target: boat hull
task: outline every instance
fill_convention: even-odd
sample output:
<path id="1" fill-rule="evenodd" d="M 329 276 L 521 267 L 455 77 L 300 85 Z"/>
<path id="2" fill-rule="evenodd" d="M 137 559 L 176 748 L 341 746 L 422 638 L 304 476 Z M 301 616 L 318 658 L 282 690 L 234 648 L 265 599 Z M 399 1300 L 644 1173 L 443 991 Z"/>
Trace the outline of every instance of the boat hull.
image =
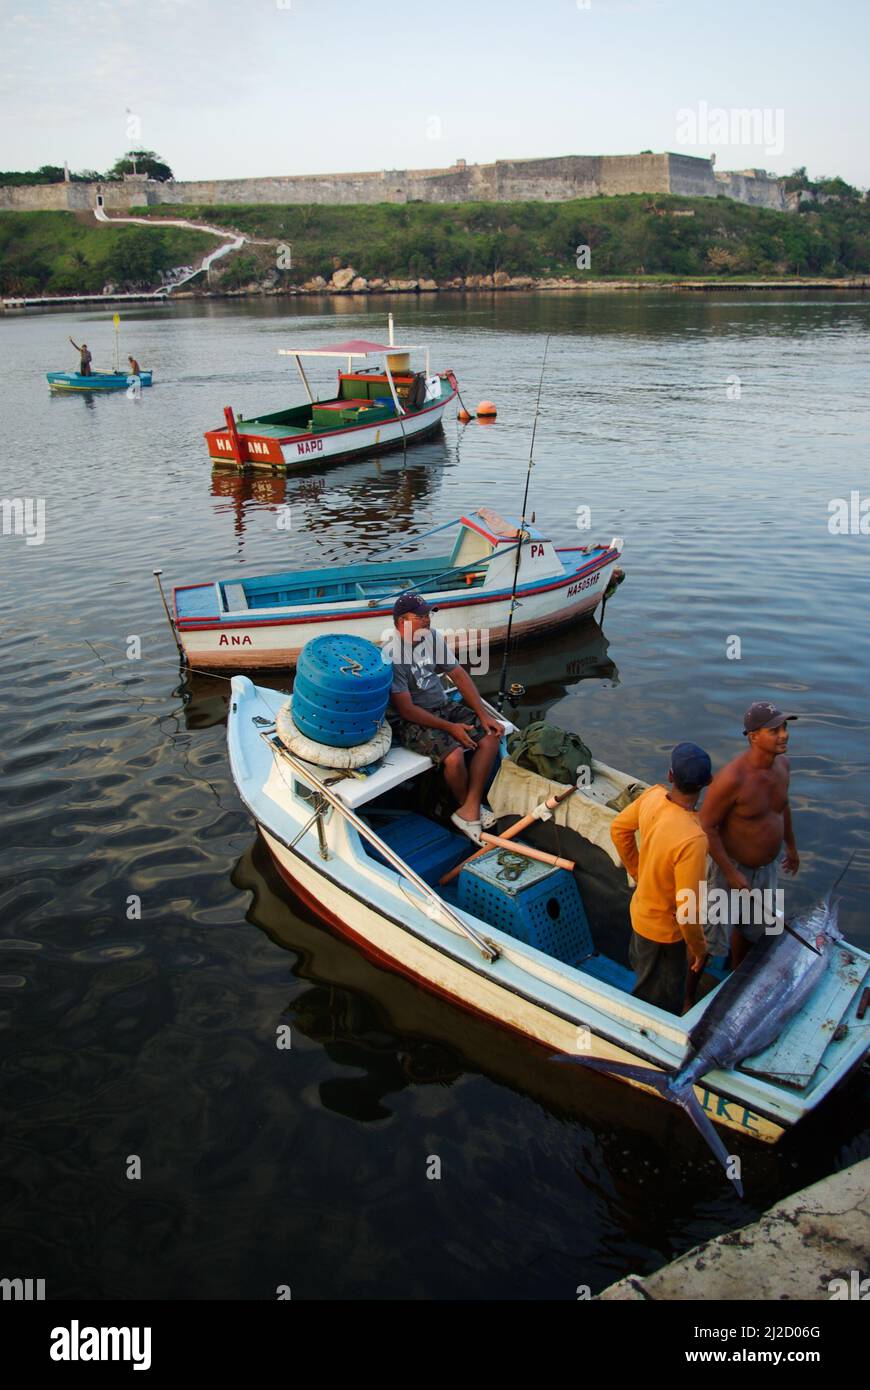
<path id="1" fill-rule="evenodd" d="M 435 434 L 442 426 L 444 411 L 457 396 L 454 389 L 443 400 L 418 412 L 368 425 L 353 425 L 345 428 L 280 438 L 239 431 L 235 439 L 226 428 L 207 432 L 205 436 L 210 457 L 215 465 L 265 471 L 286 470 L 295 471 L 344 461 L 364 455 L 383 452 L 421 442 Z"/>
<path id="2" fill-rule="evenodd" d="M 47 373 L 47 380 L 51 390 L 69 392 L 105 392 L 127 390 L 135 386 L 136 378 L 126 373 L 95 373 L 85 376 L 78 373 Z M 152 383 L 152 370 L 140 372 L 138 380 L 141 387 L 150 387 Z"/>
<path id="3" fill-rule="evenodd" d="M 340 630 L 379 643 L 391 633 L 391 608 L 368 612 L 357 605 L 331 605 L 322 615 L 265 620 L 244 619 L 200 624 L 177 622 L 177 631 L 190 667 L 203 670 L 272 670 L 294 668 L 302 647 L 311 639 Z M 537 593 L 523 593 L 514 614 L 511 639 L 544 634 L 592 613 L 602 600 L 620 555 L 611 550 L 596 568 L 579 567 L 556 582 L 543 585 Z M 473 602 L 456 598 L 455 590 L 444 596 L 427 593 L 427 597 L 438 610 L 432 625 L 443 630 L 485 633 L 489 649 L 504 645 L 511 603 L 510 593 L 488 597 L 479 593 Z"/>
<path id="4" fill-rule="evenodd" d="M 644 1069 L 613 1078 L 668 1102 L 644 1079 L 651 1069 L 672 1076 L 684 1063 L 693 1030 L 716 995 L 699 1002 L 683 1018 L 668 1014 L 630 995 L 630 980 L 608 980 L 608 955 L 571 965 L 466 910 L 429 897 L 410 860 L 403 867 L 386 842 L 375 841 L 376 856 L 366 844 L 374 832 L 355 808 L 376 804 L 385 792 L 426 770 L 427 760 L 397 749 L 366 779 L 330 779 L 322 789 L 324 812 L 317 829 L 312 823 L 310 790 L 320 784 L 303 763 L 283 753 L 271 733 L 281 697 L 241 676 L 233 678 L 227 731 L 230 762 L 235 783 L 283 880 L 317 917 L 382 965 L 472 1013 L 525 1037 L 555 1057 L 581 1060 L 579 1055 Z M 870 979 L 870 955 L 844 942 L 840 961 L 805 1005 L 802 1027 L 795 1018 L 775 1045 L 791 1051 L 788 1075 L 808 1068 L 806 1084 L 790 1084 L 778 1061 L 771 1071 L 763 1053 L 738 1070 L 712 1069 L 693 1089 L 700 1105 L 715 1123 L 749 1138 L 770 1144 L 812 1111 L 851 1075 L 870 1050 L 870 1022 L 858 1019 L 862 991 Z M 505 785 L 491 789 L 494 809 L 501 798 L 501 814 L 525 814 L 524 802 L 537 798 L 538 788 L 516 785 L 508 764 Z M 593 798 L 585 808 L 575 807 L 587 845 L 599 844 L 615 812 Z M 615 784 L 631 785 L 628 776 L 598 763 L 594 770 Z M 576 1069 L 578 1089 L 583 1090 L 582 1070 Z"/>
<path id="5" fill-rule="evenodd" d="M 261 823 L 259 829 L 284 882 L 319 919 L 357 945 L 370 959 L 409 978 L 430 992 L 546 1048 L 549 1054 L 572 1056 L 576 1054 L 578 1017 L 560 1013 L 500 984 L 409 933 L 406 928 L 342 887 L 275 838 Z M 771 1145 L 782 1137 L 786 1126 L 707 1086 L 694 1087 L 701 1108 L 718 1124 Z M 588 1056 L 637 1065 L 639 1055 L 591 1031 L 584 1046 Z M 633 1080 L 627 1083 L 660 1098 L 655 1089 Z"/>

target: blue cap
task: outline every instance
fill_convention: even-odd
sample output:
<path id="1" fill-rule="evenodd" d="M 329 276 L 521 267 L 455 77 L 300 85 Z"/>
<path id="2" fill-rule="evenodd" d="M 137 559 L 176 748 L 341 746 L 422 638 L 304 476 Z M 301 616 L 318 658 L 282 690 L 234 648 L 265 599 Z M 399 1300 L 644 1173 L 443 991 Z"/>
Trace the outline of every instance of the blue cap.
<path id="1" fill-rule="evenodd" d="M 686 786 L 707 786 L 712 780 L 712 766 L 710 758 L 706 751 L 691 742 L 683 742 L 674 747 L 671 754 L 670 767 L 676 780 Z"/>

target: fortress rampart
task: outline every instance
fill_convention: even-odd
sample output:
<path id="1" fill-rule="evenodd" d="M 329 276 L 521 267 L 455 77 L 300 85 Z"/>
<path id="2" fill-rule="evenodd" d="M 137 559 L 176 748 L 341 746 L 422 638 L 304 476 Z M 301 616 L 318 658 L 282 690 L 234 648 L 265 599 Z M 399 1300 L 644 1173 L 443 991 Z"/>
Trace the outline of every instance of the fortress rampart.
<path id="1" fill-rule="evenodd" d="M 461 160 L 449 168 L 406 170 L 159 183 L 140 174 L 105 183 L 65 182 L 56 184 L 0 187 L 0 210 L 86 210 L 101 204 L 110 211 L 163 203 L 197 205 L 244 204 L 311 204 L 340 205 L 421 202 L 433 203 L 547 201 L 563 201 L 580 197 L 640 193 L 729 198 L 782 211 L 790 207 L 781 181 L 761 170 L 716 173 L 711 159 L 672 153 L 612 156 L 568 156 L 467 165 Z"/>

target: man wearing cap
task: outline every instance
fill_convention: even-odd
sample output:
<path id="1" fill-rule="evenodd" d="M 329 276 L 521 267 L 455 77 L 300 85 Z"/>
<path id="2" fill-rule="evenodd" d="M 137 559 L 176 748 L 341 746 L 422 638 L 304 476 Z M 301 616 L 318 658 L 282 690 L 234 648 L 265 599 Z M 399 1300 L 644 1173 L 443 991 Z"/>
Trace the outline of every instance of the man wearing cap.
<path id="1" fill-rule="evenodd" d="M 799 864 L 788 797 L 789 792 L 788 733 L 787 724 L 798 716 L 783 712 L 769 702 L 755 701 L 745 713 L 743 731 L 749 746 L 715 775 L 701 813 L 701 823 L 707 833 L 712 861 L 707 890 L 726 889 L 731 907 L 717 914 L 721 921 L 706 924 L 705 933 L 711 954 L 720 955 L 731 949 L 731 964 L 734 969 L 765 931 L 765 918 L 773 915 L 767 910 L 753 913 L 751 899 L 741 896 L 744 890 L 760 890 L 771 895 L 766 903 L 775 904 L 778 860 L 784 846 L 783 869 L 796 874 Z M 739 901 L 730 897 L 730 890 L 742 891 Z"/>
<path id="2" fill-rule="evenodd" d="M 430 626 L 431 607 L 418 593 L 404 593 L 395 602 L 393 613 L 395 632 L 383 647 L 384 657 L 394 663 L 390 701 L 397 717 L 394 721 L 394 735 L 403 746 L 429 757 L 443 768 L 445 779 L 458 805 L 450 820 L 468 837 L 479 844 L 481 828 L 493 824 L 493 813 L 480 805 L 503 732 L 502 724 L 486 710 L 470 677 L 457 660 L 448 640 Z M 448 698 L 440 676 L 449 675 L 461 695 L 461 703 Z M 474 753 L 466 766 L 466 753 Z"/>
<path id="3" fill-rule="evenodd" d="M 611 837 L 623 863 L 637 884 L 630 906 L 632 929 L 629 958 L 637 979 L 632 994 L 676 1015 L 682 1012 L 687 977 L 686 966 L 698 975 L 708 954 L 698 912 L 686 906 L 700 903 L 706 878 L 707 839 L 694 812 L 698 797 L 713 775 L 708 753 L 693 743 L 681 743 L 672 750 L 667 786 L 652 786 L 616 816 L 611 825 Z"/>

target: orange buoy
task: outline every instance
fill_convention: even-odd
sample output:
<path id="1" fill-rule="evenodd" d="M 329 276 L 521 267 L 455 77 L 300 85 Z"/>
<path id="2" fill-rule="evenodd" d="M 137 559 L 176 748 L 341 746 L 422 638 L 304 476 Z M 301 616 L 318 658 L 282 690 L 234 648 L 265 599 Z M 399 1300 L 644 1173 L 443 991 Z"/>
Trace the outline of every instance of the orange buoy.
<path id="1" fill-rule="evenodd" d="M 494 403 L 487 400 L 480 402 L 477 408 L 477 414 L 478 418 L 495 418 L 497 414 L 497 409 Z"/>
<path id="2" fill-rule="evenodd" d="M 457 417 L 460 422 L 465 423 L 469 422 L 472 418 L 469 412 L 466 409 L 462 408 L 458 411 Z"/>

